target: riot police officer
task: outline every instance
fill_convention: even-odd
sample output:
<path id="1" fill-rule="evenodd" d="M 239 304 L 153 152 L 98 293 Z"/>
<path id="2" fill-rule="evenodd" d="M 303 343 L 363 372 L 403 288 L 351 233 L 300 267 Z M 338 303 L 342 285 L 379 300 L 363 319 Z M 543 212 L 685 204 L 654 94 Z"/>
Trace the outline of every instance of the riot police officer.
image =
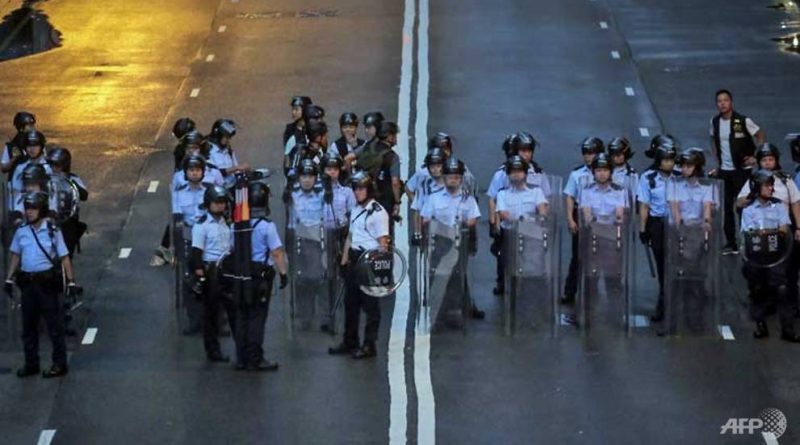
<path id="1" fill-rule="evenodd" d="M 66 291 L 69 295 L 75 294 L 77 287 L 74 280 L 72 265 L 61 232 L 46 216 L 48 209 L 48 198 L 45 192 L 35 192 L 26 195 L 24 204 L 27 223 L 16 231 L 10 247 L 11 256 L 5 284 L 5 291 L 10 297 L 14 282 L 20 287 L 22 294 L 23 337 L 25 356 L 25 366 L 17 371 L 18 377 L 25 377 L 39 373 L 40 368 L 38 352 L 39 332 L 39 319 L 44 318 L 53 348 L 51 368 L 43 372 L 42 376 L 46 378 L 65 376 L 68 372 L 63 307 L 60 301 L 63 290 L 63 278 L 68 283 Z"/>
<path id="2" fill-rule="evenodd" d="M 173 126 L 172 134 L 175 139 L 179 140 L 186 134 L 191 131 L 196 129 L 196 123 L 191 118 L 187 117 L 183 117 L 176 120 Z"/>
<path id="3" fill-rule="evenodd" d="M 510 229 L 514 222 L 524 218 L 528 219 L 537 216 L 547 216 L 549 208 L 548 200 L 540 187 L 534 187 L 527 183 L 526 178 L 529 173 L 529 166 L 527 161 L 518 155 L 512 155 L 507 159 L 505 170 L 509 180 L 509 185 L 501 189 L 497 194 L 497 200 L 496 211 L 500 220 L 500 227 L 505 230 Z"/>
<path id="4" fill-rule="evenodd" d="M 209 154 L 207 142 L 205 138 L 200 132 L 193 128 L 182 135 L 173 151 L 173 155 L 175 163 L 174 171 L 180 171 L 182 162 L 185 157 L 190 154 L 194 154 L 198 153 L 207 158 Z"/>
<path id="5" fill-rule="evenodd" d="M 304 128 L 303 112 L 304 108 L 312 104 L 311 98 L 304 96 L 294 96 L 290 102 L 292 122 L 287 123 L 283 135 L 283 145 L 285 146 L 291 137 L 297 137 L 298 133 L 302 133 Z"/>
<path id="6" fill-rule="evenodd" d="M 378 131 L 385 119 L 384 115 L 379 111 L 375 111 L 373 112 L 369 112 L 364 115 L 363 121 L 366 144 L 374 141 L 377 136 Z"/>
<path id="7" fill-rule="evenodd" d="M 71 154 L 69 150 L 63 147 L 52 147 L 47 150 L 46 156 L 47 162 L 51 169 L 53 176 L 61 176 L 74 185 L 78 192 L 79 201 L 87 201 L 89 194 L 87 188 L 81 177 L 71 170 Z M 60 225 L 71 258 L 80 245 L 80 239 L 89 227 L 84 222 L 80 221 L 80 208 L 76 206 L 75 213 Z"/>
<path id="8" fill-rule="evenodd" d="M 623 137 L 615 137 L 607 144 L 607 153 L 613 165 L 612 180 L 616 183 L 624 187 L 635 186 L 638 180 L 638 175 L 635 169 L 630 165 L 630 161 L 634 153 L 627 138 Z"/>
<path id="9" fill-rule="evenodd" d="M 217 263 L 232 248 L 232 231 L 226 217 L 231 201 L 227 190 L 220 186 L 212 186 L 205 189 L 203 202 L 206 212 L 192 228 L 192 243 L 191 266 L 196 280 L 203 282 L 203 304 L 204 308 L 203 321 L 204 346 L 208 360 L 215 362 L 227 362 L 230 358 L 222 353 L 218 337 L 220 304 L 226 310 L 231 330 L 235 334 L 235 308 L 227 284 L 219 272 Z"/>
<path id="10" fill-rule="evenodd" d="M 782 331 L 781 339 L 794 343 L 800 343 L 800 337 L 794 331 L 794 320 L 797 301 L 789 294 L 786 269 L 789 265 L 789 261 L 785 260 L 767 267 L 758 267 L 753 263 L 754 258 L 748 258 L 743 267 L 743 275 L 747 280 L 751 298 L 751 316 L 756 323 L 756 328 L 753 334 L 755 338 L 766 338 L 769 334 L 766 322 L 770 306 L 776 303 Z M 750 184 L 752 201 L 742 212 L 741 230 L 747 237 L 751 231 L 776 229 L 790 240 L 789 224 L 790 225 L 789 215 L 785 205 L 772 196 L 775 180 L 773 173 L 762 169 L 756 169 L 749 180 Z"/>
<path id="11" fill-rule="evenodd" d="M 413 203 L 415 199 L 415 195 L 418 191 L 419 186 L 430 177 L 429 170 L 424 162 L 409 179 L 405 182 L 405 192 L 408 196 L 410 201 Z M 453 143 L 450 135 L 443 132 L 438 132 L 429 138 L 428 145 L 428 151 L 437 148 L 441 150 L 445 158 L 452 156 L 453 150 Z M 477 189 L 477 183 L 473 174 L 465 163 L 465 170 L 462 187 L 470 193 L 476 195 Z"/>
<path id="12" fill-rule="evenodd" d="M 308 127 L 313 123 L 320 122 L 324 122 L 325 111 L 321 106 L 313 104 L 307 104 L 303 109 L 302 127 L 298 128 L 295 132 L 295 134 L 289 137 L 284 146 L 284 155 L 288 156 L 297 145 L 307 145 L 309 141 L 307 135 Z"/>
<path id="13" fill-rule="evenodd" d="M 19 198 L 23 190 L 22 177 L 22 173 L 27 165 L 36 164 L 43 164 L 48 175 L 51 171 L 44 155 L 44 149 L 46 142 L 46 138 L 41 132 L 34 130 L 25 133 L 22 140 L 22 146 L 26 155 L 26 160 L 19 163 L 15 169 L 11 179 L 11 189 L 14 202 Z"/>
<path id="14" fill-rule="evenodd" d="M 667 214 L 667 182 L 673 175 L 678 145 L 677 141 L 671 137 L 661 137 L 658 144 L 650 147 L 654 160 L 651 167 L 642 174 L 638 185 L 637 198 L 639 202 L 639 217 L 640 221 L 639 232 L 640 241 L 651 250 L 655 259 L 659 286 L 658 300 L 656 309 L 651 317 L 652 321 L 663 321 L 664 313 L 664 258 L 665 218 Z"/>
<path id="15" fill-rule="evenodd" d="M 235 136 L 237 128 L 234 122 L 229 119 L 218 119 L 213 125 L 207 140 L 210 147 L 208 159 L 212 164 L 219 168 L 225 177 L 228 184 L 232 185 L 234 173 L 250 170 L 248 164 L 239 162 L 230 144 L 233 137 Z"/>
<path id="16" fill-rule="evenodd" d="M 427 171 L 427 175 L 422 175 L 418 172 L 413 176 L 421 178 L 415 188 L 416 192 L 412 194 L 413 198 L 411 209 L 415 211 L 414 220 L 414 235 L 412 239 L 412 244 L 418 245 L 422 238 L 422 222 L 419 214 L 427 201 L 431 195 L 444 189 L 443 165 L 447 158 L 446 152 L 438 147 L 430 148 L 424 160 L 424 164 Z"/>
<path id="17" fill-rule="evenodd" d="M 345 329 L 343 341 L 337 346 L 328 349 L 330 354 L 351 354 L 353 358 L 360 359 L 373 357 L 377 355 L 376 345 L 381 316 L 378 298 L 368 295 L 362 291 L 357 281 L 355 265 L 364 252 L 379 248 L 388 248 L 390 243 L 389 228 L 389 216 L 385 210 L 374 198 L 375 192 L 372 177 L 363 171 L 353 173 L 351 183 L 357 204 L 350 216 L 349 229 L 342 256 L 341 264 L 346 272 L 345 321 Z M 366 314 L 363 345 L 359 345 L 359 325 L 360 313 L 362 308 Z"/>
<path id="18" fill-rule="evenodd" d="M 489 198 L 490 228 L 495 247 L 492 251 L 496 258 L 496 285 L 492 292 L 496 295 L 501 295 L 505 292 L 503 288 L 504 278 L 504 266 L 505 260 L 500 256 L 501 250 L 495 246 L 501 246 L 503 242 L 504 230 L 496 214 L 496 208 L 497 196 L 500 190 L 510 186 L 510 178 L 507 172 L 508 161 L 496 170 L 487 190 L 487 194 Z M 508 144 L 504 144 L 507 160 L 514 156 L 518 156 L 529 167 L 524 178 L 528 186 L 540 188 L 545 196 L 550 196 L 549 184 L 543 174 L 543 169 L 533 159 L 538 143 L 530 133 L 522 131 L 512 136 Z"/>
<path id="19" fill-rule="evenodd" d="M 344 112 L 339 119 L 339 124 L 341 133 L 341 137 L 335 140 L 329 147 L 329 151 L 335 149 L 341 158 L 344 159 L 348 154 L 353 152 L 357 148 L 364 144 L 365 141 L 357 136 L 357 133 L 359 122 L 358 116 L 352 112 Z"/>
<path id="20" fill-rule="evenodd" d="M 400 176 L 400 158 L 392 148 L 396 145 L 399 129 L 396 123 L 385 121 L 381 123 L 375 138 L 361 149 L 356 151 L 358 168 L 367 172 L 372 178 L 376 187 L 376 199 L 379 203 L 391 216 L 390 231 L 393 231 L 393 222 L 399 215 L 399 206 L 401 201 L 402 187 Z"/>
<path id="21" fill-rule="evenodd" d="M 293 228 L 296 224 L 311 225 L 319 224 L 323 217 L 323 188 L 318 179 L 318 166 L 310 159 L 304 159 L 299 166 L 297 173 L 299 177 L 298 183 L 294 184 L 291 195 L 291 209 L 289 226 Z"/>
<path id="22" fill-rule="evenodd" d="M 573 302 L 578 289 L 579 271 L 580 264 L 579 259 L 578 208 L 577 204 L 578 190 L 579 185 L 584 181 L 586 177 L 591 177 L 591 165 L 596 156 L 604 151 L 604 143 L 599 137 L 586 137 L 580 145 L 584 164 L 574 168 L 570 174 L 563 191 L 565 198 L 568 228 L 572 236 L 571 258 L 568 273 L 565 282 L 563 303 L 569 303 Z"/>
<path id="23" fill-rule="evenodd" d="M 263 344 L 265 325 L 267 319 L 276 265 L 279 272 L 280 290 L 288 285 L 287 265 L 283 247 L 276 226 L 269 218 L 269 187 L 261 182 L 253 182 L 249 184 L 248 199 L 251 211 L 250 225 L 252 229 L 251 236 L 251 268 L 254 279 L 254 300 L 244 301 L 239 305 L 237 313 L 237 369 L 255 371 L 273 371 L 278 369 L 278 363 L 264 359 Z"/>
<path id="24" fill-rule="evenodd" d="M 6 142 L 0 161 L 0 170 L 4 173 L 13 173 L 14 168 L 18 163 L 23 162 L 26 158 L 23 145 L 25 136 L 27 132 L 35 131 L 36 119 L 33 114 L 25 111 L 21 111 L 16 113 L 13 119 L 13 124 L 17 132 L 15 136 L 10 141 Z"/>

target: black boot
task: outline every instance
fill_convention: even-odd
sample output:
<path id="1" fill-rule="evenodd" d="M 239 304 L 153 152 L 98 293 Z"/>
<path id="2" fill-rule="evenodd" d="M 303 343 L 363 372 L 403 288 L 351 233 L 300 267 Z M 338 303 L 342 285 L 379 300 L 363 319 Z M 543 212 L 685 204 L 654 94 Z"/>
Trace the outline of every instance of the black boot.
<path id="1" fill-rule="evenodd" d="M 351 354 L 354 359 L 362 359 L 375 357 L 378 353 L 374 344 L 365 344 L 362 348 L 358 349 Z"/>
<path id="2" fill-rule="evenodd" d="M 794 330 L 792 329 L 784 329 L 782 332 L 781 339 L 788 342 L 793 343 L 800 343 L 800 335 L 796 334 Z"/>
<path id="3" fill-rule="evenodd" d="M 333 347 L 329 347 L 328 352 L 331 355 L 340 355 L 351 354 L 359 348 L 347 345 L 344 341 L 338 345 Z"/>
<path id="4" fill-rule="evenodd" d="M 755 331 L 753 333 L 754 338 L 759 339 L 767 338 L 769 335 L 769 333 L 767 325 L 765 322 L 757 322 Z"/>
<path id="5" fill-rule="evenodd" d="M 67 375 L 68 371 L 67 367 L 65 366 L 53 365 L 50 369 L 43 372 L 42 375 L 43 378 L 52 378 L 61 377 Z"/>
<path id="6" fill-rule="evenodd" d="M 664 310 L 663 297 L 659 297 L 659 300 L 655 311 L 651 316 L 650 318 L 651 322 L 659 322 L 663 320 L 664 318 Z"/>
<path id="7" fill-rule="evenodd" d="M 18 377 L 22 378 L 27 377 L 34 375 L 36 375 L 40 373 L 40 367 L 38 366 L 28 366 L 26 365 L 25 367 L 18 369 L 16 373 Z"/>

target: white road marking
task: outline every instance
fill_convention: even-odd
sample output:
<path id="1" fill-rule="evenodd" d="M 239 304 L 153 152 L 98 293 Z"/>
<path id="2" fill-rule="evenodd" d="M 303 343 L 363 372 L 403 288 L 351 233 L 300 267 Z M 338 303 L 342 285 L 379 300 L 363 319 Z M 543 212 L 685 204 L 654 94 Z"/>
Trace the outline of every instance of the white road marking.
<path id="1" fill-rule="evenodd" d="M 634 315 L 634 327 L 641 328 L 648 327 L 650 324 L 648 317 L 643 315 Z"/>
<path id="2" fill-rule="evenodd" d="M 190 93 L 190 97 L 194 98 L 198 97 L 200 92 L 200 88 L 193 88 Z"/>
<path id="3" fill-rule="evenodd" d="M 418 327 L 415 331 L 414 366 L 414 379 L 417 396 L 417 444 L 435 444 L 436 419 L 435 400 L 432 384 L 430 369 L 430 330 Z M 429 0 L 419 0 L 417 56 L 417 94 L 416 101 L 415 145 L 416 162 L 412 165 L 416 166 L 422 163 L 427 152 L 427 147 L 429 84 Z"/>
<path id="4" fill-rule="evenodd" d="M 644 127 L 640 127 L 639 130 L 640 135 L 643 137 L 649 137 L 650 135 L 648 128 Z"/>
<path id="5" fill-rule="evenodd" d="M 762 436 L 766 444 L 767 445 L 779 445 L 779 443 L 777 439 L 774 434 L 775 433 L 769 432 L 762 432 Z"/>
<path id="6" fill-rule="evenodd" d="M 617 51 L 611 51 L 611 57 L 614 59 L 620 59 L 620 53 Z"/>
<path id="7" fill-rule="evenodd" d="M 720 325 L 719 327 L 719 331 L 721 335 L 724 340 L 732 341 L 735 340 L 734 334 L 733 334 L 731 329 L 730 326 L 726 325 Z"/>
<path id="8" fill-rule="evenodd" d="M 147 191 L 149 193 L 156 193 L 157 190 L 159 185 L 159 181 L 155 180 L 151 181 L 150 182 Z"/>
<path id="9" fill-rule="evenodd" d="M 599 22 L 600 29 L 607 29 L 608 27 L 608 23 L 604 21 Z"/>
<path id="10" fill-rule="evenodd" d="M 390 395 L 389 444 L 398 445 L 407 444 L 407 413 L 408 402 L 405 369 L 405 348 L 407 324 L 410 296 L 410 285 L 406 279 L 396 291 L 387 353 L 388 357 L 387 367 Z M 415 19 L 415 0 L 405 0 L 404 9 L 404 19 L 402 32 L 401 81 L 398 96 L 398 124 L 400 128 L 409 131 L 413 58 L 413 27 Z M 396 245 L 404 255 L 408 256 L 408 234 L 404 227 L 398 227 L 396 231 L 397 241 Z M 401 159 L 408 159 L 409 154 L 407 134 L 398 138 L 397 149 Z M 408 222 L 406 206 L 401 206 L 401 216 Z"/>
<path id="11" fill-rule="evenodd" d="M 220 25 L 218 29 L 218 33 L 223 33 L 227 30 L 227 26 L 225 25 Z"/>
<path id="12" fill-rule="evenodd" d="M 89 345 L 94 343 L 98 330 L 98 328 L 87 328 L 87 329 L 81 343 L 83 345 Z"/>
<path id="13" fill-rule="evenodd" d="M 208 62 L 212 62 L 214 60 L 215 56 L 214 54 L 210 54 L 206 56 L 205 61 Z"/>
<path id="14" fill-rule="evenodd" d="M 56 433 L 56 429 L 46 429 L 41 431 L 39 438 L 36 445 L 50 445 Z"/>
<path id="15" fill-rule="evenodd" d="M 123 259 L 125 259 L 129 257 L 132 251 L 132 248 L 121 248 L 120 251 L 118 258 Z"/>
<path id="16" fill-rule="evenodd" d="M 633 88 L 631 87 L 625 87 L 625 92 L 627 96 L 635 96 L 635 92 Z"/>

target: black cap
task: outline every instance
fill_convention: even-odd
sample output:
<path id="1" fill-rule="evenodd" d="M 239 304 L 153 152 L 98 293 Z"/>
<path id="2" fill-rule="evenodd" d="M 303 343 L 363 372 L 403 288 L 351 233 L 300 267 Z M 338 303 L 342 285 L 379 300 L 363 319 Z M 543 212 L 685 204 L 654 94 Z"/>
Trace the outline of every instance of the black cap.
<path id="1" fill-rule="evenodd" d="M 358 117 L 355 113 L 351 112 L 345 112 L 340 116 L 339 121 L 339 125 L 342 126 L 350 125 L 354 126 L 358 126 L 359 122 Z"/>
<path id="2" fill-rule="evenodd" d="M 588 154 L 590 153 L 599 154 L 604 152 L 604 143 L 600 138 L 596 137 L 586 137 L 581 143 L 581 150 L 582 154 Z"/>
<path id="3" fill-rule="evenodd" d="M 313 103 L 310 97 L 304 96 L 295 96 L 291 99 L 290 104 L 290 106 L 295 107 L 305 107 L 312 104 Z"/>

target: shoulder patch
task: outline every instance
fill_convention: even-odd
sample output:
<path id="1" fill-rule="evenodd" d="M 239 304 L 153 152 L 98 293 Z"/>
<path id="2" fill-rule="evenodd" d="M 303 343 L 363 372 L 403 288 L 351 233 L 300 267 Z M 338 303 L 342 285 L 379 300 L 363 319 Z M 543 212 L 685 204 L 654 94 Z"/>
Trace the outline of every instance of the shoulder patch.
<path id="1" fill-rule="evenodd" d="M 769 202 L 774 203 L 781 203 L 783 202 L 779 199 L 774 197 L 771 197 L 769 200 Z"/>
<path id="2" fill-rule="evenodd" d="M 612 189 L 617 190 L 623 190 L 623 187 L 617 183 L 611 182 L 610 186 L 611 186 Z"/>
<path id="3" fill-rule="evenodd" d="M 377 202 L 373 202 L 371 210 L 373 211 L 371 212 L 378 212 L 383 211 L 383 207 L 378 203 Z"/>
<path id="4" fill-rule="evenodd" d="M 202 224 L 206 222 L 208 219 L 208 214 L 207 213 L 203 215 L 202 215 L 198 221 L 198 223 Z"/>
<path id="5" fill-rule="evenodd" d="M 188 189 L 189 185 L 188 182 L 175 186 L 175 191 L 182 191 Z"/>
<path id="6" fill-rule="evenodd" d="M 580 164 L 582 165 L 578 165 L 578 166 L 573 168 L 572 171 L 576 171 L 581 169 L 586 166 L 584 165 L 586 164 Z"/>

